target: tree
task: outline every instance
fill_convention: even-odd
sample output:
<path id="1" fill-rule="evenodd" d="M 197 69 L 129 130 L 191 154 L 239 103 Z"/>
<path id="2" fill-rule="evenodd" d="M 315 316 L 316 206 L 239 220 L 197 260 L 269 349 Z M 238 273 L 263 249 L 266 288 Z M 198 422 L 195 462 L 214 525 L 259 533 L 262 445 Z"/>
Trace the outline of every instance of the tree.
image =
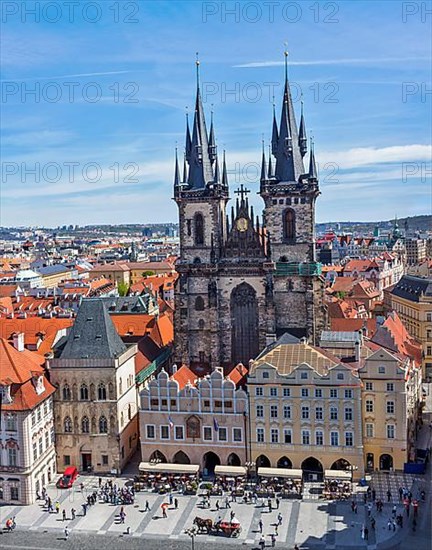
<path id="1" fill-rule="evenodd" d="M 119 295 L 120 296 L 126 296 L 128 292 L 129 288 L 129 286 L 127 283 L 123 282 L 118 282 L 117 287 Z"/>
<path id="2" fill-rule="evenodd" d="M 156 272 L 149 270 L 142 272 L 142 276 L 145 277 L 154 276 Z"/>

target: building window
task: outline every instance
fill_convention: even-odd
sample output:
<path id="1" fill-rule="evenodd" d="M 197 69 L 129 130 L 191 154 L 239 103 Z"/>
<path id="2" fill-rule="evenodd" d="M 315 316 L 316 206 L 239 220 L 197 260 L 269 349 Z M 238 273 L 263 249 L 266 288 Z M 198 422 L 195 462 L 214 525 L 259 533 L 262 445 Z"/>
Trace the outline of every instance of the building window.
<path id="1" fill-rule="evenodd" d="M 353 397 L 353 390 L 351 389 L 345 389 L 344 395 L 345 393 L 345 399 L 352 399 Z"/>
<path id="2" fill-rule="evenodd" d="M 290 397 L 290 388 L 283 388 L 283 396 L 286 397 Z"/>
<path id="3" fill-rule="evenodd" d="M 302 388 L 301 391 L 301 396 L 304 397 L 309 397 L 309 389 L 307 388 Z"/>
<path id="4" fill-rule="evenodd" d="M 336 389 L 330 389 L 330 398 L 337 398 L 338 396 L 338 390 Z"/>
<path id="5" fill-rule="evenodd" d="M 321 446 L 325 443 L 323 443 L 324 440 L 323 436 L 323 432 L 321 431 L 316 431 L 315 434 L 315 444 Z"/>
<path id="6" fill-rule="evenodd" d="M 291 429 L 284 429 L 284 443 L 287 444 L 292 444 L 292 433 Z"/>
<path id="7" fill-rule="evenodd" d="M 289 405 L 284 405 L 283 410 L 283 414 L 285 419 L 291 419 L 291 406 Z"/>
<path id="8" fill-rule="evenodd" d="M 336 407 L 331 407 L 330 410 L 330 420 L 338 420 L 338 408 Z"/>
<path id="9" fill-rule="evenodd" d="M 338 432 L 332 431 L 330 434 L 330 442 L 331 446 L 338 446 L 339 444 L 339 436 Z"/>
<path id="10" fill-rule="evenodd" d="M 263 405 L 257 405 L 256 408 L 256 417 L 259 418 L 263 418 L 264 416 L 264 409 Z"/>
<path id="11" fill-rule="evenodd" d="M 255 390 L 255 394 L 258 398 L 259 397 L 263 396 L 263 388 L 261 387 L 256 387 Z"/>
<path id="12" fill-rule="evenodd" d="M 233 441 L 236 442 L 241 442 L 242 440 L 242 429 L 240 428 L 233 428 Z"/>
<path id="13" fill-rule="evenodd" d="M 72 421 L 70 417 L 66 417 L 64 420 L 64 432 L 67 433 L 71 433 L 72 431 Z"/>
<path id="14" fill-rule="evenodd" d="M 394 439 L 395 437 L 395 427 L 396 426 L 388 424 L 390 425 L 387 425 L 387 438 L 390 439 Z"/>
<path id="15" fill-rule="evenodd" d="M 210 406 L 210 400 L 204 400 L 204 407 L 205 407 L 209 408 Z"/>
<path id="16" fill-rule="evenodd" d="M 175 426 L 175 439 L 178 440 L 183 440 L 184 438 L 184 430 L 183 426 Z"/>
<path id="17" fill-rule="evenodd" d="M 201 296 L 197 296 L 195 300 L 195 310 L 198 311 L 203 311 L 205 308 L 205 304 L 204 300 Z"/>
<path id="18" fill-rule="evenodd" d="M 302 430 L 302 444 L 305 445 L 309 445 L 310 443 L 310 434 L 309 430 Z"/>
<path id="19" fill-rule="evenodd" d="M 278 406 L 276 405 L 271 405 L 270 408 L 270 417 L 273 418 L 277 418 L 278 416 Z"/>
<path id="20" fill-rule="evenodd" d="M 17 450 L 16 448 L 8 448 L 8 465 L 11 466 L 16 466 L 18 465 L 17 460 L 18 459 Z"/>
<path id="21" fill-rule="evenodd" d="M 374 407 L 373 402 L 372 400 L 366 400 L 366 412 L 372 413 L 374 411 Z"/>
<path id="22" fill-rule="evenodd" d="M 351 407 L 347 407 L 346 409 L 345 407 L 345 421 L 352 421 L 353 419 L 353 409 Z"/>
<path id="23" fill-rule="evenodd" d="M 31 416 L 31 426 L 34 427 L 36 423 L 36 415 L 34 411 Z"/>
<path id="24" fill-rule="evenodd" d="M 6 431 L 17 431 L 17 417 L 15 414 L 9 413 L 6 416 L 6 420 L 5 425 Z"/>
<path id="25" fill-rule="evenodd" d="M 302 419 L 306 420 L 309 419 L 309 407 L 307 406 L 302 406 Z"/>
<path id="26" fill-rule="evenodd" d="M 268 371 L 264 371 L 262 374 L 263 379 L 269 379 L 269 373 Z"/>
<path id="27" fill-rule="evenodd" d="M 156 398 L 152 398 L 150 401 L 151 407 L 159 408 L 159 400 Z"/>
<path id="28" fill-rule="evenodd" d="M 153 425 L 147 425 L 146 428 L 147 435 L 147 439 L 155 439 L 155 426 Z"/>
<path id="29" fill-rule="evenodd" d="M 63 458 L 63 462 L 65 466 L 69 466 L 71 463 L 71 459 L 70 455 L 64 455 Z"/>
<path id="30" fill-rule="evenodd" d="M 17 487 L 11 487 L 10 490 L 10 496 L 11 500 L 19 500 L 19 488 Z"/>
<path id="31" fill-rule="evenodd" d="M 296 235 L 295 220 L 295 213 L 293 209 L 289 208 L 283 212 L 283 231 L 285 240 L 294 240 Z"/>
<path id="32" fill-rule="evenodd" d="M 225 408 L 232 408 L 233 404 L 232 406 L 232 401 L 230 400 L 226 400 L 224 403 Z"/>
<path id="33" fill-rule="evenodd" d="M 107 466 L 108 465 L 108 461 L 109 459 L 108 455 L 102 455 L 102 464 L 103 466 Z"/>
<path id="34" fill-rule="evenodd" d="M 89 433 L 90 429 L 90 425 L 89 418 L 86 416 L 85 415 L 82 419 L 81 428 L 82 426 L 82 433 Z"/>
<path id="35" fill-rule="evenodd" d="M 41 436 L 38 441 L 39 445 L 39 453 L 40 455 L 43 454 L 43 440 Z"/>
<path id="36" fill-rule="evenodd" d="M 366 391 L 373 391 L 373 382 L 368 382 L 368 380 L 365 384 L 365 387 Z"/>
<path id="37" fill-rule="evenodd" d="M 343 380 L 344 378 L 344 374 L 342 373 L 337 373 L 337 380 Z"/>
<path id="38" fill-rule="evenodd" d="M 227 441 L 227 428 L 225 427 L 219 427 L 218 433 L 218 437 L 219 441 Z"/>
<path id="39" fill-rule="evenodd" d="M 87 385 L 83 384 L 80 389 L 80 399 L 83 400 L 88 400 L 89 398 L 89 394 Z"/>
<path id="40" fill-rule="evenodd" d="M 196 246 L 200 246 L 204 245 L 204 219 L 202 214 L 200 213 L 196 213 L 194 219 L 194 228 L 195 244 Z"/>
<path id="41" fill-rule="evenodd" d="M 386 388 L 388 393 L 389 392 L 393 392 L 394 390 L 394 383 L 387 383 Z"/>
<path id="42" fill-rule="evenodd" d="M 300 378 L 303 379 L 307 379 L 308 377 L 308 373 L 306 372 L 301 372 L 300 374 Z"/>
<path id="43" fill-rule="evenodd" d="M 394 414 L 395 410 L 395 405 L 394 401 L 387 401 L 386 404 L 386 410 L 387 414 Z"/>
<path id="44" fill-rule="evenodd" d="M 203 437 L 205 441 L 212 441 L 212 428 L 210 427 L 204 427 L 203 430 Z"/>
<path id="45" fill-rule="evenodd" d="M 37 459 L 38 454 L 37 451 L 37 442 L 33 442 L 33 460 L 36 461 Z"/>
<path id="46" fill-rule="evenodd" d="M 353 433 L 351 432 L 346 432 L 345 435 L 345 446 L 353 446 Z"/>
<path id="47" fill-rule="evenodd" d="M 276 428 L 272 428 L 271 431 L 271 443 L 278 443 L 279 441 L 279 430 Z"/>
<path id="48" fill-rule="evenodd" d="M 105 416 L 101 416 L 99 420 L 99 433 L 104 434 L 108 433 L 108 422 L 106 417 Z"/>
<path id="49" fill-rule="evenodd" d="M 315 408 L 315 419 L 318 420 L 323 420 L 323 407 L 319 406 Z"/>
<path id="50" fill-rule="evenodd" d="M 315 389 L 315 397 L 318 398 L 322 398 L 322 389 Z"/>
<path id="51" fill-rule="evenodd" d="M 381 374 L 385 374 L 385 367 L 383 366 L 379 366 L 378 369 L 378 373 Z"/>
<path id="52" fill-rule="evenodd" d="M 169 426 L 167 425 L 164 425 L 160 426 L 160 436 L 162 440 L 168 440 L 169 438 Z"/>
<path id="53" fill-rule="evenodd" d="M 101 383 L 98 387 L 98 400 L 106 400 L 107 396 L 107 394 L 105 384 Z"/>
<path id="54" fill-rule="evenodd" d="M 264 443 L 264 428 L 257 428 L 257 442 L 260 443 Z"/>
<path id="55" fill-rule="evenodd" d="M 373 438 L 374 436 L 374 424 L 372 423 L 366 423 L 366 437 L 369 438 Z"/>
<path id="56" fill-rule="evenodd" d="M 277 388 L 275 387 L 271 387 L 270 390 L 270 396 L 273 397 L 277 397 L 278 393 Z"/>
<path id="57" fill-rule="evenodd" d="M 62 392 L 63 400 L 67 401 L 71 400 L 71 391 L 68 385 L 66 384 L 64 384 Z"/>

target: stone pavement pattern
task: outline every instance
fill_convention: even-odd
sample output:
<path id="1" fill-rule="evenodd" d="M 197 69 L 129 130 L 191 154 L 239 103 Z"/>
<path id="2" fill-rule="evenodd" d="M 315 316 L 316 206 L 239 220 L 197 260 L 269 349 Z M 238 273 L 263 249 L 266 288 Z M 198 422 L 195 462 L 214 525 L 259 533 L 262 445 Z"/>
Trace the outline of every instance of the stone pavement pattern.
<path id="1" fill-rule="evenodd" d="M 60 505 L 60 514 L 44 512 L 42 503 L 26 507 L 0 506 L 0 522 L 3 526 L 8 516 L 16 516 L 17 530 L 24 529 L 34 533 L 63 533 L 64 527 L 68 526 L 71 536 L 88 534 L 110 535 L 138 540 L 164 538 L 171 541 L 189 541 L 188 535 L 183 532 L 192 526 L 195 516 L 213 519 L 229 519 L 230 509 L 221 508 L 218 512 L 215 507 L 217 499 L 223 507 L 224 498 L 212 497 L 210 510 L 200 508 L 201 497 L 177 495 L 179 509 L 169 506 L 167 519 L 162 518 L 161 504 L 168 501 L 168 496 L 144 492 L 136 493 L 135 504 L 125 505 L 126 519 L 124 525 L 119 522 L 120 505 L 99 503 L 89 508 L 85 517 L 81 506 L 86 496 L 98 488 L 98 477 L 82 476 L 71 490 L 58 491 L 53 484 L 47 488 L 54 504 L 58 498 Z M 262 507 L 259 499 L 257 504 L 230 503 L 242 526 L 242 531 L 237 539 L 228 539 L 205 534 L 196 536 L 196 542 L 223 544 L 246 544 L 256 547 L 261 535 L 257 526 L 261 518 L 264 526 L 263 532 L 268 546 L 270 546 L 270 534 L 274 533 L 278 513 L 282 513 L 283 521 L 279 527 L 276 547 L 292 548 L 296 543 L 305 547 L 315 546 L 323 548 L 366 548 L 367 544 L 361 537 L 361 528 L 366 520 L 365 507 L 360 503 L 357 514 L 353 514 L 348 502 L 334 503 L 312 500 L 301 501 L 293 500 L 281 500 L 279 510 L 273 509 L 270 513 L 267 506 Z M 386 504 L 381 516 L 375 515 L 377 522 L 376 532 L 368 547 L 372 549 L 378 544 L 389 540 L 396 535 L 387 529 L 387 521 L 391 513 L 391 504 Z M 71 507 L 77 510 L 76 520 L 71 520 Z M 150 512 L 144 512 L 145 500 L 149 500 Z M 62 509 L 66 509 L 67 521 L 62 521 Z M 82 495 L 79 486 L 82 481 L 85 487 Z M 125 480 L 119 478 L 116 483 L 123 484 Z M 126 534 L 127 527 L 131 532 Z"/>

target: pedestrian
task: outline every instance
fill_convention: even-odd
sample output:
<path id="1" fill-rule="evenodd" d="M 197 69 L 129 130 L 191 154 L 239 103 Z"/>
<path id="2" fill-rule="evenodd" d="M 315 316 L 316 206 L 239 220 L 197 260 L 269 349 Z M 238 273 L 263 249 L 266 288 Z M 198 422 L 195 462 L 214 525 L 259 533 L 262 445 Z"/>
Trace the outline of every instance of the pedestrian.
<path id="1" fill-rule="evenodd" d="M 56 501 L 55 505 L 56 513 L 58 514 L 60 510 L 60 505 L 59 501 Z"/>
<path id="2" fill-rule="evenodd" d="M 388 530 L 390 531 L 392 527 L 392 521 L 389 517 L 388 524 Z"/>
<path id="3" fill-rule="evenodd" d="M 358 512 L 358 506 L 356 502 L 354 504 L 354 513 L 357 514 Z"/>
<path id="4" fill-rule="evenodd" d="M 62 518 L 64 522 L 66 519 L 66 511 L 64 508 L 62 511 Z"/>
<path id="5" fill-rule="evenodd" d="M 369 518 L 371 515 L 372 508 L 372 504 L 370 502 L 367 506 L 367 514 Z"/>
<path id="6" fill-rule="evenodd" d="M 176 497 L 174 500 L 174 505 L 175 509 L 178 509 L 178 500 Z"/>
<path id="7" fill-rule="evenodd" d="M 374 531 L 375 529 L 376 521 L 372 516 L 371 521 L 371 527 Z"/>
<path id="8" fill-rule="evenodd" d="M 392 509 L 392 514 L 393 518 L 396 518 L 397 512 L 397 508 L 395 504 Z"/>
<path id="9" fill-rule="evenodd" d="M 294 549 L 295 550 L 299 550 L 299 548 L 297 544 L 295 544 Z"/>
<path id="10" fill-rule="evenodd" d="M 69 532 L 68 527 L 65 527 L 64 530 L 65 540 L 68 540 L 69 534 Z"/>
<path id="11" fill-rule="evenodd" d="M 144 510 L 145 512 L 150 511 L 149 501 L 147 499 L 145 505 L 145 510 Z"/>
<path id="12" fill-rule="evenodd" d="M 85 503 L 82 504 L 83 511 L 83 515 L 86 516 L 87 510 L 87 504 Z"/>
<path id="13" fill-rule="evenodd" d="M 418 515 L 418 510 L 419 504 L 417 500 L 414 500 L 412 504 L 413 505 L 414 515 L 415 519 Z"/>
<path id="14" fill-rule="evenodd" d="M 403 492 L 404 492 L 402 487 L 399 487 L 399 501 L 402 502 L 403 496 Z"/>
<path id="15" fill-rule="evenodd" d="M 263 523 L 261 519 L 260 519 L 258 523 L 259 532 L 262 534 L 263 530 Z"/>
<path id="16" fill-rule="evenodd" d="M 235 516 L 235 512 L 232 510 L 230 513 L 230 521 L 231 521 L 233 520 Z"/>
<path id="17" fill-rule="evenodd" d="M 98 480 L 99 485 L 99 489 L 101 487 L 102 483 L 102 479 L 100 476 Z"/>
<path id="18" fill-rule="evenodd" d="M 217 511 L 219 511 L 220 507 L 219 506 L 219 501 L 217 498 L 215 505 Z"/>
<path id="19" fill-rule="evenodd" d="M 274 547 L 275 547 L 276 542 L 276 538 L 275 534 L 272 534 L 270 535 L 271 539 L 271 546 Z"/>
<path id="20" fill-rule="evenodd" d="M 71 510 L 71 515 L 73 521 L 75 518 L 76 511 L 73 507 Z"/>
<path id="21" fill-rule="evenodd" d="M 264 550 L 265 546 L 265 541 L 263 537 L 262 535 L 259 541 L 259 545 L 261 549 L 262 550 Z"/>
<path id="22" fill-rule="evenodd" d="M 278 526 L 280 526 L 282 523 L 282 516 L 280 512 L 279 511 L 277 518 L 278 522 Z"/>
<path id="23" fill-rule="evenodd" d="M 365 527 L 364 530 L 364 538 L 367 542 L 368 540 L 368 534 L 369 532 L 367 527 Z"/>
<path id="24" fill-rule="evenodd" d="M 171 492 L 169 495 L 169 504 L 172 505 L 173 503 L 173 496 Z"/>
<path id="25" fill-rule="evenodd" d="M 276 498 L 276 508 L 279 509 L 280 503 L 280 502 L 279 498 Z"/>
<path id="26" fill-rule="evenodd" d="M 162 510 L 163 512 L 163 518 L 167 518 L 167 516 L 166 507 L 164 506 Z"/>
<path id="27" fill-rule="evenodd" d="M 226 496 L 225 503 L 225 508 L 228 509 L 228 508 L 230 509 L 231 507 L 229 502 L 229 498 L 227 497 Z"/>
<path id="28" fill-rule="evenodd" d="M 393 519 L 392 521 L 392 526 L 394 533 L 396 530 L 396 523 Z"/>
<path id="29" fill-rule="evenodd" d="M 391 489 L 387 490 L 387 502 L 390 502 L 391 500 L 392 495 L 390 490 Z"/>
<path id="30" fill-rule="evenodd" d="M 80 487 L 81 492 L 85 491 L 84 490 L 84 484 L 85 483 L 81 482 Z"/>
<path id="31" fill-rule="evenodd" d="M 268 499 L 268 504 L 269 512 L 272 512 L 272 503 L 271 499 Z"/>
<path id="32" fill-rule="evenodd" d="M 278 527 L 277 523 L 274 527 L 275 531 L 275 535 L 278 536 Z"/>
<path id="33" fill-rule="evenodd" d="M 374 489 L 372 489 L 372 499 L 375 503 L 376 497 L 376 490 Z"/>

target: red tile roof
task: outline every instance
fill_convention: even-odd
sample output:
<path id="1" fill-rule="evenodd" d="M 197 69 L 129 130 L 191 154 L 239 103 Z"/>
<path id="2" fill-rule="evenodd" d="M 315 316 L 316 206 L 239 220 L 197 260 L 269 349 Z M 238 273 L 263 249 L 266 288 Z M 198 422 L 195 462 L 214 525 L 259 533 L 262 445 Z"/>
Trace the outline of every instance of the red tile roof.
<path id="1" fill-rule="evenodd" d="M 177 381 L 179 385 L 179 389 L 183 389 L 189 382 L 192 385 L 194 385 L 197 378 L 196 374 L 194 374 L 186 365 L 183 365 L 170 378 Z"/>
<path id="2" fill-rule="evenodd" d="M 7 385 L 23 383 L 32 378 L 34 373 L 40 374 L 44 374 L 44 367 L 45 359 L 38 354 L 28 350 L 19 351 L 10 343 L 5 338 L 0 338 L 0 363 L 1 367 L 0 376 L 0 384 Z"/>

